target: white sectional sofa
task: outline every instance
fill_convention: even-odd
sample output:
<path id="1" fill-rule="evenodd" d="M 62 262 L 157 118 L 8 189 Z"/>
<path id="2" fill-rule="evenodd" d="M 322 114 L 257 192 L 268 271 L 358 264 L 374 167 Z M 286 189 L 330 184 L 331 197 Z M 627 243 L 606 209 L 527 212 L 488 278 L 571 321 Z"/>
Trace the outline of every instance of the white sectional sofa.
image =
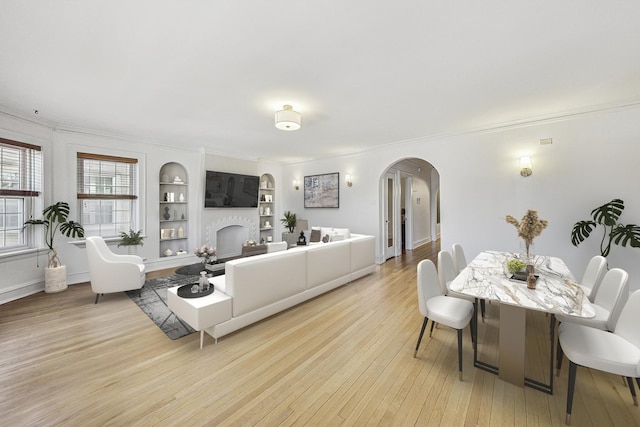
<path id="1" fill-rule="evenodd" d="M 232 312 L 229 318 L 203 330 L 216 339 L 300 303 L 373 272 L 375 268 L 375 236 L 349 234 L 348 238 L 338 241 L 302 246 L 280 251 L 229 261 L 225 264 L 225 274 L 209 279 L 216 289 L 231 297 L 232 301 Z"/>

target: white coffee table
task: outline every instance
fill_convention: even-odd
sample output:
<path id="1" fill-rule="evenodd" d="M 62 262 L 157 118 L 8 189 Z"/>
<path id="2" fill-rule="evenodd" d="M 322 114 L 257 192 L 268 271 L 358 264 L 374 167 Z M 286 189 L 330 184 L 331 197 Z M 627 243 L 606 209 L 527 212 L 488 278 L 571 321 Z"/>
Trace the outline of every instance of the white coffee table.
<path id="1" fill-rule="evenodd" d="M 200 332 L 200 349 L 203 349 L 204 330 L 224 321 L 231 319 L 232 315 L 232 298 L 218 290 L 207 296 L 195 298 L 183 298 L 177 295 L 178 286 L 171 288 L 167 289 L 167 304 L 170 310 L 179 318 L 187 323 L 194 329 Z"/>

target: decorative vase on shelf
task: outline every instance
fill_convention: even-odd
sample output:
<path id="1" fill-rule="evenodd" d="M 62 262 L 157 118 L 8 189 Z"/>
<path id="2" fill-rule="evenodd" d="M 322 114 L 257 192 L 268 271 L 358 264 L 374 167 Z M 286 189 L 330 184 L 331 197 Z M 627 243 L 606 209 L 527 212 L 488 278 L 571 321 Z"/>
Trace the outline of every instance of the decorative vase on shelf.
<path id="1" fill-rule="evenodd" d="M 169 220 L 170 218 L 169 207 L 165 207 L 164 210 L 165 211 L 163 216 L 165 220 Z"/>

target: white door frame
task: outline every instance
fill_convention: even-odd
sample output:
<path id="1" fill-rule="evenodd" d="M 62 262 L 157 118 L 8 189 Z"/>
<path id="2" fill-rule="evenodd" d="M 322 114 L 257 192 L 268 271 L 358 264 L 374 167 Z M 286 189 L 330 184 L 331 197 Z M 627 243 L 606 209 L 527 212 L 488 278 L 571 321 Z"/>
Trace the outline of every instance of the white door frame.
<path id="1" fill-rule="evenodd" d="M 401 189 L 404 194 L 404 206 L 402 206 L 405 210 L 405 250 L 413 250 L 413 221 L 412 198 L 412 176 L 407 174 L 402 174 L 402 178 L 404 178 L 404 187 Z"/>
<path id="2" fill-rule="evenodd" d="M 390 170 L 384 175 L 382 182 L 383 214 L 382 216 L 383 220 L 381 226 L 382 230 L 381 235 L 382 236 L 381 243 L 383 257 L 383 261 L 393 257 L 401 255 L 401 246 L 398 239 L 401 231 L 400 214 L 400 174 L 398 171 Z M 388 245 L 389 236 L 391 236 L 392 244 Z M 392 218 L 389 218 L 390 211 Z M 391 206 L 388 205 L 391 200 Z"/>

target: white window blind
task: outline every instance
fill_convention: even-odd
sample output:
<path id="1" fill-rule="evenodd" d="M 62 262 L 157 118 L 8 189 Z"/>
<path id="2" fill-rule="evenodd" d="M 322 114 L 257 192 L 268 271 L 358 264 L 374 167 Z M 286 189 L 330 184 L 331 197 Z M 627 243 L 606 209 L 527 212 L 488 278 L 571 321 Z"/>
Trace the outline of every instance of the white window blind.
<path id="1" fill-rule="evenodd" d="M 29 230 L 23 228 L 24 223 L 31 215 L 32 199 L 39 196 L 41 192 L 42 170 L 42 157 L 41 146 L 0 138 L 0 251 L 9 251 L 27 246 L 27 234 Z"/>
<path id="2" fill-rule="evenodd" d="M 122 231 L 126 232 L 136 228 L 137 196 L 137 159 L 102 155 L 78 152 L 77 157 L 77 184 L 78 192 L 77 196 L 80 206 L 81 221 L 87 236 L 98 235 L 105 237 L 116 236 Z"/>
<path id="3" fill-rule="evenodd" d="M 39 196 L 41 189 L 42 159 L 41 151 L 41 147 L 11 140 L 0 138 L 0 196 L 13 196 L 30 197 Z"/>

